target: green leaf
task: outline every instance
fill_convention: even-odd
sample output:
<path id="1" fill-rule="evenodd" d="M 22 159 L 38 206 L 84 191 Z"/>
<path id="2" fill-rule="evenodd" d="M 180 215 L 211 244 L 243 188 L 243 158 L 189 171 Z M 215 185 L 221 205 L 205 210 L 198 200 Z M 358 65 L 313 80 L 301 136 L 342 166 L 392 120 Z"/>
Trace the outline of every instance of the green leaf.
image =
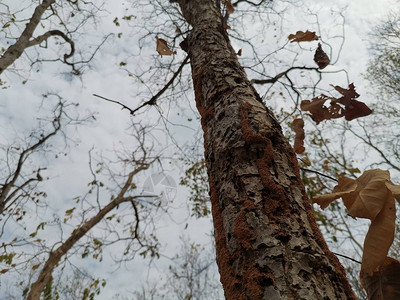
<path id="1" fill-rule="evenodd" d="M 65 211 L 65 215 L 68 216 L 72 214 L 75 209 L 75 207 L 72 208 Z"/>
<path id="2" fill-rule="evenodd" d="M 99 240 L 95 238 L 96 239 L 93 239 L 94 244 L 97 245 L 101 246 L 102 244 L 103 243 Z"/>
<path id="3" fill-rule="evenodd" d="M 113 22 L 116 26 L 120 26 L 120 23 L 118 21 L 118 17 L 116 17 L 113 21 Z"/>

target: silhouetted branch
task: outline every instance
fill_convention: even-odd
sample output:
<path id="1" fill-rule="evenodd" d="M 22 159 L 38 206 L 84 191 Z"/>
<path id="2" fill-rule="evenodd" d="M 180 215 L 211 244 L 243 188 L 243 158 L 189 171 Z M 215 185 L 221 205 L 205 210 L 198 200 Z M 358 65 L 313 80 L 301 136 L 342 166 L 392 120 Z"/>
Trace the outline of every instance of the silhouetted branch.
<path id="1" fill-rule="evenodd" d="M 251 82 L 253 84 L 268 84 L 268 83 L 272 84 L 276 82 L 282 77 L 287 75 L 290 71 L 295 70 L 313 70 L 319 72 L 319 70 L 318 68 L 306 67 L 292 67 L 278 74 L 274 77 L 267 79 L 252 79 Z"/>
<path id="2" fill-rule="evenodd" d="M 95 94 L 92 95 L 94 96 L 110 102 L 118 104 L 123 107 L 121 108 L 129 110 L 132 115 L 136 112 L 140 110 L 142 108 L 148 105 L 156 105 L 157 103 L 158 98 L 169 88 L 177 77 L 181 72 L 183 68 L 187 63 L 189 59 L 188 55 L 183 61 L 177 70 L 173 75 L 171 78 L 160 91 L 149 100 L 145 102 L 141 105 L 138 107 L 134 109 L 132 109 L 122 103 L 118 101 L 114 100 Z"/>
<path id="3" fill-rule="evenodd" d="M 19 58 L 27 47 L 29 47 L 30 40 L 32 37 L 35 30 L 37 26 L 40 22 L 43 14 L 56 0 L 43 0 L 42 3 L 37 6 L 33 14 L 21 35 L 14 44 L 10 46 L 0 58 L 0 75 L 5 70 Z"/>

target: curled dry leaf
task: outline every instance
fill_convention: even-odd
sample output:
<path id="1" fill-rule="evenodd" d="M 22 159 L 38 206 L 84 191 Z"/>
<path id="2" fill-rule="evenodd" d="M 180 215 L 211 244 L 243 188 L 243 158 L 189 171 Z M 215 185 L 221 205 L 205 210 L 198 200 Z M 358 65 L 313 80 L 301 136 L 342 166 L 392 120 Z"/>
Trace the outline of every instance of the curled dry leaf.
<path id="1" fill-rule="evenodd" d="M 367 274 L 363 273 L 360 274 L 361 283 L 364 288 L 367 292 L 368 300 L 395 300 L 400 299 L 400 263 L 398 260 L 388 257 L 386 257 L 383 263 L 376 269 L 372 275 Z"/>
<path id="2" fill-rule="evenodd" d="M 230 2 L 229 0 L 225 2 L 226 9 L 228 14 L 232 14 L 234 12 L 234 8 L 231 2 L 231 0 Z"/>
<path id="3" fill-rule="evenodd" d="M 315 52 L 314 59 L 314 60 L 317 64 L 319 68 L 319 69 L 323 69 L 330 64 L 330 60 L 328 56 L 322 49 L 322 47 L 320 43 L 318 43 L 318 46 Z"/>
<path id="4" fill-rule="evenodd" d="M 307 30 L 306 32 L 301 31 L 297 31 L 296 34 L 290 34 L 288 37 L 289 40 L 291 40 L 291 42 L 298 42 L 309 41 L 318 40 L 319 38 L 316 34 L 315 32 L 311 32 Z"/>
<path id="5" fill-rule="evenodd" d="M 384 171 L 379 169 L 365 171 L 360 177 L 355 180 L 344 176 L 340 177 L 337 185 L 330 194 L 318 196 L 313 198 L 313 202 L 319 204 L 323 210 L 336 199 L 342 198 L 350 216 L 371 219 L 371 224 L 364 242 L 364 251 L 362 261 L 361 272 L 368 274 L 372 274 L 376 268 L 383 263 L 394 238 L 396 213 L 394 199 L 400 197 L 400 186 L 393 184 L 390 180 L 390 175 L 388 171 Z"/>
<path id="6" fill-rule="evenodd" d="M 175 51 L 173 51 L 168 47 L 167 42 L 166 40 L 160 38 L 159 39 L 157 35 L 156 38 L 157 44 L 156 48 L 157 52 L 161 55 L 170 55 L 178 53 Z"/>
<path id="7" fill-rule="evenodd" d="M 295 132 L 295 139 L 293 148 L 294 148 L 295 153 L 300 154 L 301 154 L 305 151 L 304 142 L 305 135 L 303 127 L 304 127 L 304 123 L 303 119 L 295 119 L 292 124 L 294 132 Z"/>
<path id="8" fill-rule="evenodd" d="M 353 83 L 349 85 L 349 89 L 345 89 L 339 86 L 333 86 L 343 96 L 339 98 L 330 97 L 323 94 L 310 100 L 303 100 L 300 106 L 303 111 L 309 111 L 311 114 L 311 118 L 318 124 L 324 120 L 339 118 L 343 116 L 348 121 L 371 114 L 372 110 L 368 106 L 361 102 L 354 99 L 360 96 L 355 90 L 354 84 Z M 325 102 L 329 100 L 331 101 L 329 106 L 325 106 Z"/>
<path id="9" fill-rule="evenodd" d="M 389 197 L 386 202 L 381 212 L 377 216 L 375 220 L 371 222 L 370 227 L 367 233 L 364 243 L 364 249 L 362 261 L 361 271 L 367 274 L 371 274 L 377 267 L 381 265 L 384 259 L 387 255 L 390 247 L 394 241 L 396 213 L 395 202 L 393 197 Z"/>

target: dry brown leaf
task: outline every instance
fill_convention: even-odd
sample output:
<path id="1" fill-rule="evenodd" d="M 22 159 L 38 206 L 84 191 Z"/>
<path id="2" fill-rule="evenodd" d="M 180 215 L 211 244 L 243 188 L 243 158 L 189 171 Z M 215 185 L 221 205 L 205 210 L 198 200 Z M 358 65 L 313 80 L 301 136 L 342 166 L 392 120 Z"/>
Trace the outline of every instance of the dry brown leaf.
<path id="1" fill-rule="evenodd" d="M 314 60 L 317 64 L 319 68 L 319 69 L 323 69 L 330 64 L 330 60 L 328 56 L 322 49 L 322 47 L 320 43 L 318 43 L 318 46 L 315 52 L 314 59 Z"/>
<path id="2" fill-rule="evenodd" d="M 315 203 L 320 204 L 320 199 L 332 199 L 331 201 L 347 195 L 350 197 L 344 197 L 344 203 L 350 215 L 353 217 L 367 218 L 371 220 L 374 220 L 382 209 L 386 201 L 391 197 L 393 198 L 392 192 L 387 188 L 386 183 L 390 181 L 390 175 L 388 171 L 384 171 L 379 169 L 365 171 L 358 179 L 354 180 L 344 176 L 339 178 L 338 185 L 333 189 L 332 193 L 319 196 L 312 198 Z M 324 206 L 320 208 L 324 208 L 327 206 L 324 201 Z"/>
<path id="3" fill-rule="evenodd" d="M 157 35 L 156 38 L 157 44 L 156 48 L 157 52 L 161 55 L 170 55 L 178 53 L 175 51 L 173 51 L 168 47 L 167 42 L 166 40 L 160 38 L 159 39 Z"/>
<path id="4" fill-rule="evenodd" d="M 383 262 L 393 241 L 395 225 L 395 204 L 394 197 L 400 197 L 400 186 L 393 184 L 390 180 L 390 175 L 388 171 L 384 171 L 379 169 L 365 171 L 360 177 L 355 180 L 345 177 L 340 177 L 338 184 L 334 189 L 332 193 L 313 198 L 313 202 L 317 203 L 324 209 L 334 200 L 341 197 L 350 215 L 354 217 L 367 218 L 372 221 L 368 232 L 364 242 L 364 250 L 361 269 L 365 273 L 372 274 L 375 269 Z"/>
<path id="5" fill-rule="evenodd" d="M 305 149 L 304 144 L 305 133 L 304 132 L 304 123 L 303 119 L 295 119 L 292 123 L 293 129 L 295 133 L 295 139 L 293 148 L 294 148 L 295 153 L 300 154 L 304 153 Z"/>
<path id="6" fill-rule="evenodd" d="M 344 176 L 338 178 L 338 185 L 333 189 L 332 193 L 323 195 L 317 196 L 312 199 L 314 203 L 316 203 L 320 205 L 321 209 L 325 209 L 330 203 L 337 199 L 347 195 L 350 194 L 356 190 L 358 185 L 356 181 L 352 179 L 351 179 Z"/>
<path id="7" fill-rule="evenodd" d="M 334 88 L 346 98 L 357 98 L 360 96 L 355 90 L 355 88 L 354 83 L 350 83 L 352 84 L 349 84 L 349 89 L 345 89 L 339 86 L 334 86 L 332 85 Z M 346 103 L 341 103 L 344 104 Z"/>
<path id="8" fill-rule="evenodd" d="M 364 242 L 364 250 L 362 259 L 361 272 L 372 275 L 376 268 L 382 264 L 388 253 L 389 249 L 392 244 L 394 239 L 395 229 L 396 211 L 394 199 L 392 195 L 386 202 L 382 210 L 375 219 L 372 221 Z"/>
<path id="9" fill-rule="evenodd" d="M 313 98 L 312 100 L 303 100 L 300 105 L 301 109 L 304 111 L 310 111 L 312 119 L 318 124 L 322 121 L 342 117 L 344 114 L 343 108 L 332 100 L 336 99 L 325 95 L 321 94 L 321 96 Z M 331 100 L 331 104 L 329 107 L 324 105 L 327 100 Z"/>
<path id="10" fill-rule="evenodd" d="M 384 184 L 390 180 L 390 175 L 388 171 L 384 171 L 379 169 L 374 170 L 370 170 L 365 172 L 358 178 L 356 180 L 359 184 L 357 190 L 358 194 L 357 197 L 350 207 L 347 207 L 350 215 L 354 217 L 367 218 L 371 220 L 375 219 L 384 206 L 386 202 L 390 200 L 390 197 L 394 198 L 392 194 Z"/>
<path id="11" fill-rule="evenodd" d="M 372 110 L 365 104 L 359 101 L 355 100 L 351 100 L 349 105 L 346 106 L 345 111 L 345 120 L 350 121 L 357 118 L 366 116 L 372 113 Z"/>
<path id="12" fill-rule="evenodd" d="M 231 1 L 226 1 L 225 3 L 227 12 L 228 14 L 232 14 L 234 11 L 234 7 L 232 5 Z"/>
<path id="13" fill-rule="evenodd" d="M 310 111 L 312 119 L 318 124 L 324 120 L 339 118 L 343 116 L 348 121 L 371 114 L 372 110 L 368 108 L 368 106 L 361 102 L 353 99 L 359 97 L 359 95 L 355 90 L 354 84 L 353 83 L 349 85 L 349 89 L 345 89 L 339 86 L 333 86 L 343 96 L 339 98 L 329 97 L 323 94 L 310 100 L 303 100 L 300 106 L 303 111 Z M 330 106 L 326 106 L 325 102 L 330 99 Z"/>
<path id="14" fill-rule="evenodd" d="M 315 32 L 311 32 L 307 30 L 306 32 L 301 31 L 297 31 L 296 34 L 290 34 L 288 37 L 289 40 L 291 40 L 291 42 L 298 42 L 309 41 L 318 40 L 319 38 L 316 34 Z"/>
<path id="15" fill-rule="evenodd" d="M 393 184 L 391 181 L 385 183 L 387 187 L 392 193 L 398 202 L 400 203 L 400 186 L 398 185 Z"/>
<path id="16" fill-rule="evenodd" d="M 361 283 L 362 285 L 367 292 L 368 300 L 396 300 L 400 299 L 400 262 L 390 257 L 386 257 L 383 264 L 380 265 L 378 269 L 374 272 L 372 276 L 364 273 L 360 273 Z"/>
<path id="17" fill-rule="evenodd" d="M 301 161 L 307 166 L 311 166 L 312 163 L 311 162 L 309 158 L 305 157 L 306 158 L 302 158 Z"/>

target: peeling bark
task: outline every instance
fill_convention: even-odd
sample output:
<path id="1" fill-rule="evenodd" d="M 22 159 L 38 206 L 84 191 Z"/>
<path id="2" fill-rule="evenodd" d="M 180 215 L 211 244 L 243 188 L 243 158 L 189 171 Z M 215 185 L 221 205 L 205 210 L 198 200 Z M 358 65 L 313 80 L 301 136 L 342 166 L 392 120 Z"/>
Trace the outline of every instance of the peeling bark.
<path id="1" fill-rule="evenodd" d="M 200 113 L 204 135 L 205 154 L 209 178 L 217 252 L 217 261 L 226 299 L 356 299 L 346 278 L 345 272 L 338 260 L 329 250 L 317 226 L 300 178 L 296 155 L 283 135 L 279 124 L 271 112 L 267 109 L 250 83 L 231 46 L 223 24 L 221 13 L 212 0 L 178 0 L 183 16 L 193 28 L 185 41 L 191 64 L 196 103 Z"/>

